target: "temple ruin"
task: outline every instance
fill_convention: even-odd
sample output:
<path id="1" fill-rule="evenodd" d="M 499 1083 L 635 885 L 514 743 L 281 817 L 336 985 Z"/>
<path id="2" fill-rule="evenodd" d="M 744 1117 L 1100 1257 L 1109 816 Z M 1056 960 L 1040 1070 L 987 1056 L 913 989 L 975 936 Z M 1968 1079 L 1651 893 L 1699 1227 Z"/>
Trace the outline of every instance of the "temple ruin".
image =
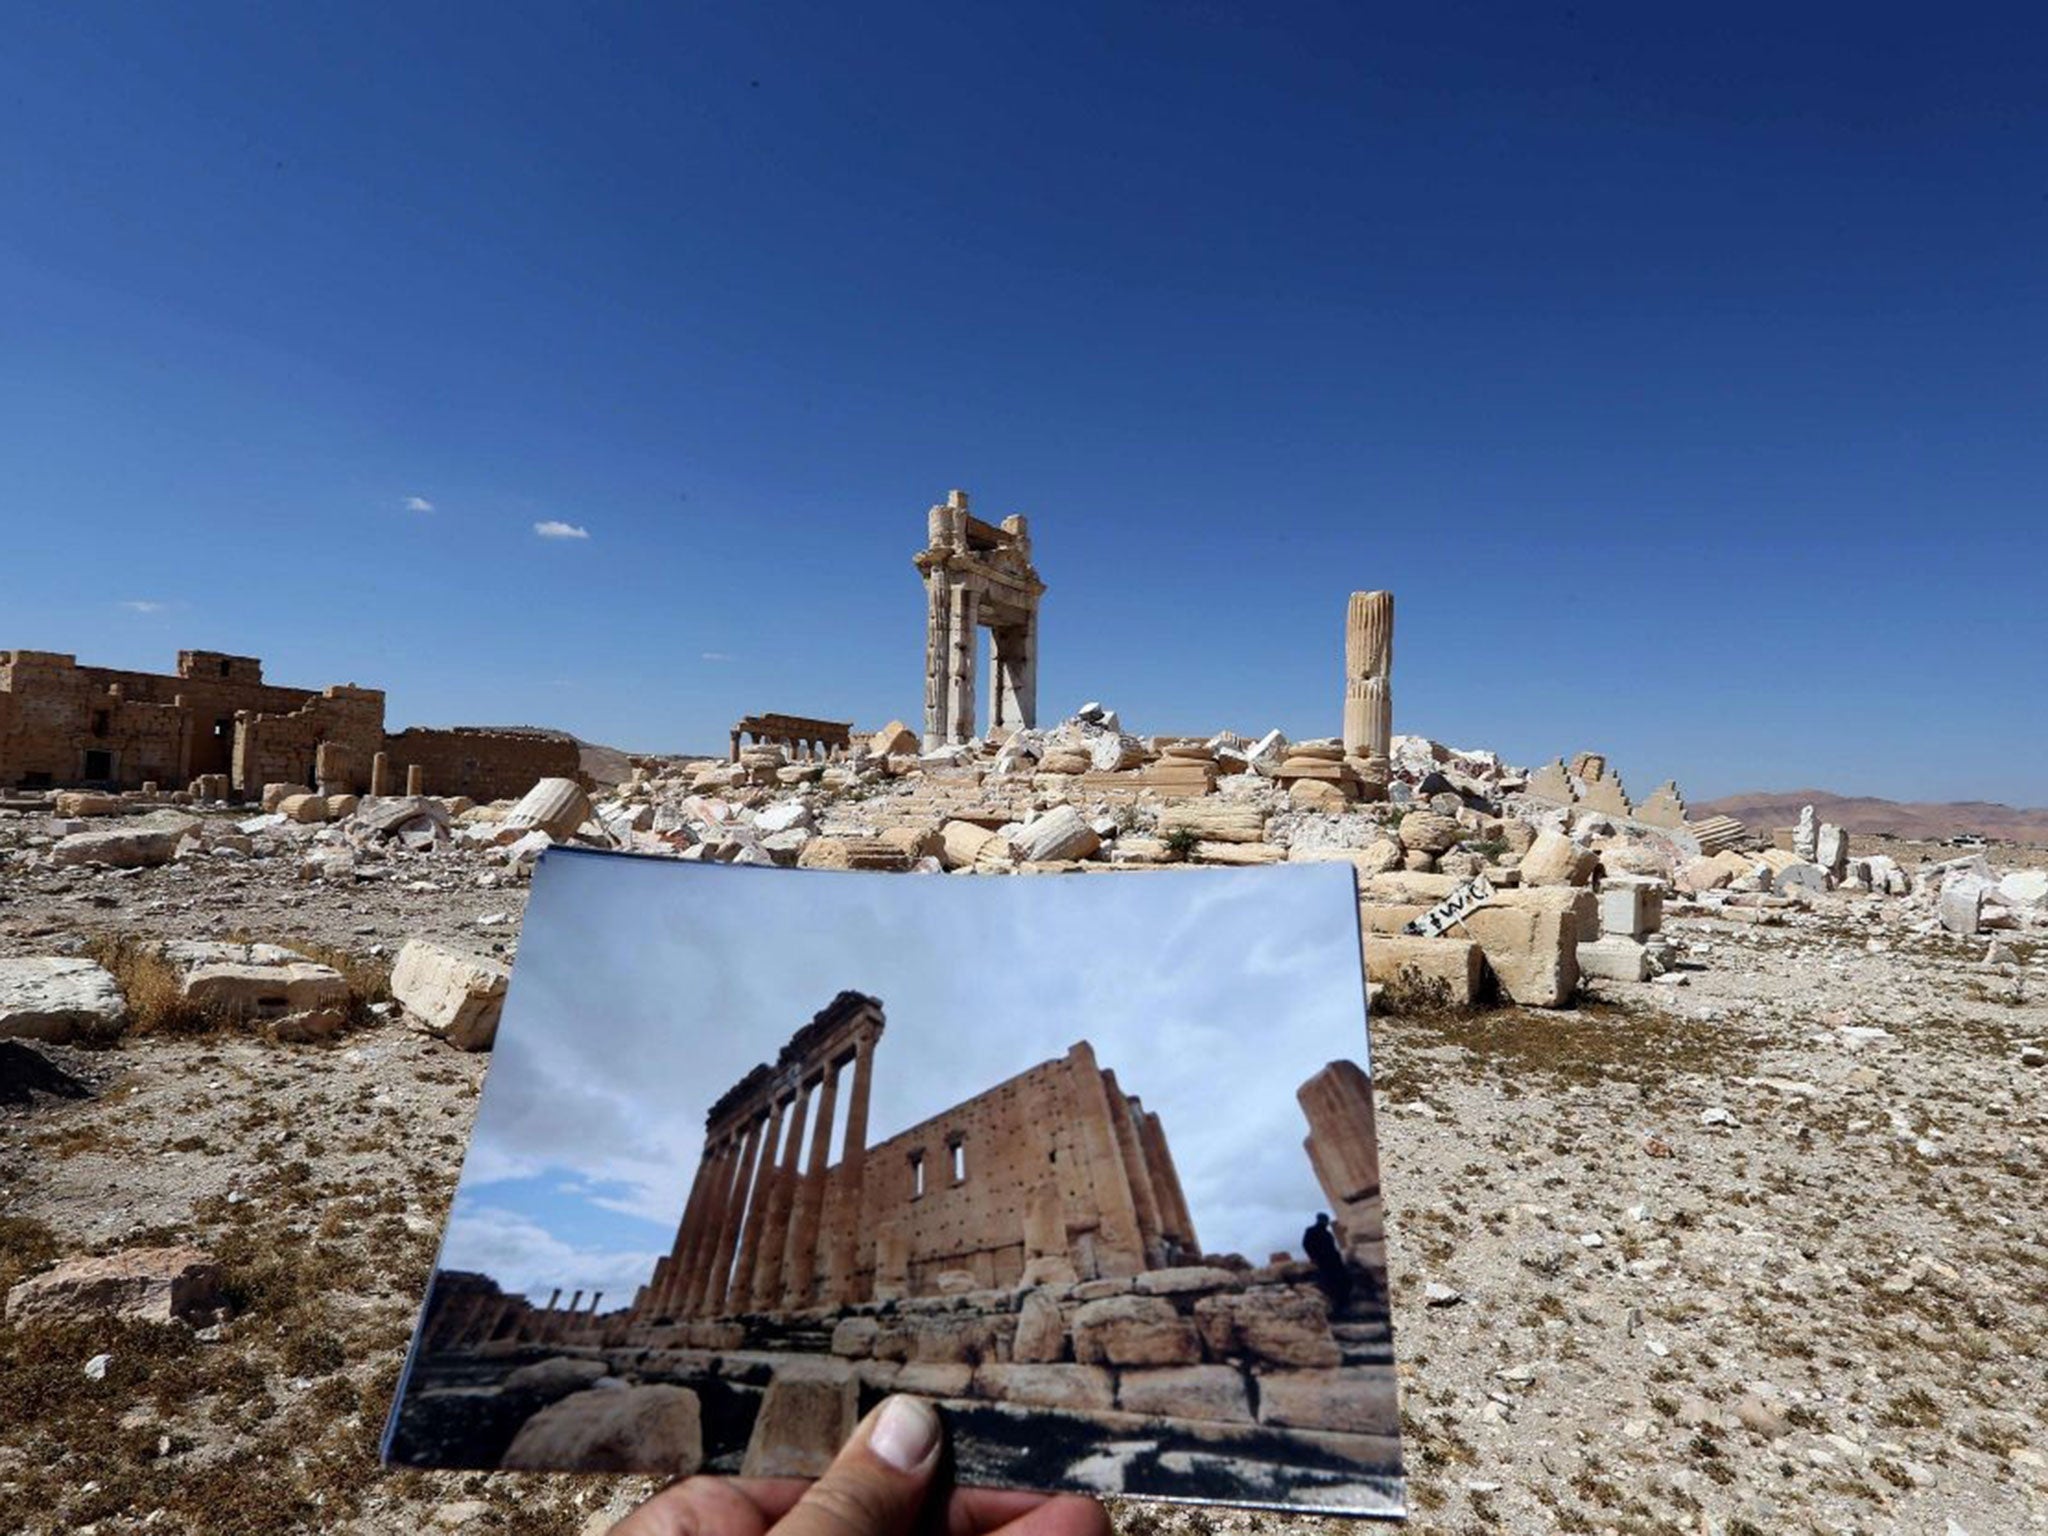
<path id="1" fill-rule="evenodd" d="M 1198 1255 L 1199 1245 L 1159 1117 L 1125 1092 L 1085 1042 L 873 1147 L 866 1143 L 874 1054 L 886 1026 L 878 999 L 844 991 L 788 1042 L 773 1064 L 759 1065 L 725 1093 L 709 1111 L 703 1155 L 674 1242 L 636 1304 L 636 1318 L 648 1322 L 796 1311 L 973 1289 L 1136 1275 Z M 842 1155 L 831 1161 L 841 1078 L 848 1079 Z"/>
<path id="2" fill-rule="evenodd" d="M 261 659 L 202 650 L 181 650 L 175 675 L 80 666 L 70 654 L 0 650 L 0 788 L 182 788 L 204 780 L 213 799 L 229 789 L 253 800 L 266 784 L 286 783 L 330 794 L 388 792 L 401 778 L 430 786 L 434 792 L 483 800 L 517 796 L 545 777 L 577 777 L 581 752 L 573 736 L 528 728 L 413 728 L 387 736 L 384 692 L 347 683 L 310 691 L 265 682 Z"/>
<path id="3" fill-rule="evenodd" d="M 996 526 L 970 516 L 967 492 L 953 489 L 945 503 L 931 507 L 928 517 L 928 546 L 913 558 L 926 584 L 928 616 L 923 746 L 927 751 L 972 740 L 976 733 L 976 654 L 980 627 L 990 630 L 991 729 L 1032 728 L 1036 723 L 1037 625 L 1039 601 L 1045 589 L 1033 567 L 1026 518 L 1012 514 Z"/>
<path id="4" fill-rule="evenodd" d="M 846 755 L 851 746 L 852 723 L 809 718 L 777 713 L 743 716 L 731 729 L 729 762 L 740 762 L 743 743 L 779 746 L 796 760 L 836 760 Z"/>

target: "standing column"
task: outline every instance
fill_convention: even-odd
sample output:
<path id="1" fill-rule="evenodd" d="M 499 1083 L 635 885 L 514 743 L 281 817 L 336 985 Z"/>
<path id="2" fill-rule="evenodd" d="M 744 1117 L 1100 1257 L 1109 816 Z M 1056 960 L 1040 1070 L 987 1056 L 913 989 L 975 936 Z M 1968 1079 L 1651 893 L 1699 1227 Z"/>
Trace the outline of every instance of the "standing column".
<path id="1" fill-rule="evenodd" d="M 949 719 L 947 737 L 949 742 L 965 742 L 976 733 L 976 652 L 978 604 L 977 593 L 963 584 L 952 588 L 952 631 L 948 659 Z"/>
<path id="2" fill-rule="evenodd" d="M 762 1245 L 763 1230 L 770 1225 L 772 1209 L 780 1180 L 777 1163 L 780 1151 L 786 1103 L 778 1101 L 773 1104 L 761 1153 L 755 1187 L 749 1206 L 728 1306 L 729 1311 L 746 1310 L 752 1306 L 755 1273 Z"/>
<path id="3" fill-rule="evenodd" d="M 950 661 L 953 645 L 953 607 L 949 595 L 949 586 L 942 568 L 926 574 L 928 601 L 924 750 L 934 750 L 950 740 Z"/>
<path id="4" fill-rule="evenodd" d="M 808 1305 L 814 1283 L 818 1250 L 819 1223 L 825 1193 L 838 1073 L 836 1066 L 827 1065 L 820 1090 L 817 1117 L 813 1125 L 808 1167 L 797 1193 L 783 1262 L 782 1302 L 786 1311 Z"/>
<path id="5" fill-rule="evenodd" d="M 1166 1261 L 1163 1244 L 1161 1210 L 1129 1099 L 1121 1090 L 1113 1071 L 1107 1070 L 1102 1073 L 1119 1152 L 1131 1190 L 1142 1248 L 1148 1268 L 1164 1267 Z"/>
<path id="6" fill-rule="evenodd" d="M 763 1235 L 751 1284 L 751 1305 L 755 1311 L 773 1311 L 779 1304 L 783 1263 L 794 1196 L 797 1185 L 809 1105 L 808 1088 L 799 1080 L 790 1104 L 793 1112 L 783 1150 L 782 1161 L 776 1171 L 763 1224 Z"/>
<path id="7" fill-rule="evenodd" d="M 828 1259 L 825 1303 L 837 1305 L 852 1301 L 857 1269 L 871 1075 L 874 1042 L 871 1034 L 863 1033 L 857 1041 L 853 1082 L 849 1100 L 845 1147 L 835 1187 L 836 1208 Z"/>
<path id="8" fill-rule="evenodd" d="M 672 1315 L 680 1319 L 693 1315 L 709 1264 L 710 1254 L 729 1192 L 732 1165 L 737 1149 L 728 1139 L 721 1139 L 716 1154 L 711 1154 L 712 1168 L 704 1205 L 695 1224 L 679 1275 Z"/>
<path id="9" fill-rule="evenodd" d="M 764 1122 L 763 1118 L 757 1116 L 748 1129 L 735 1179 L 734 1192 L 723 1221 L 710 1275 L 704 1294 L 704 1309 L 708 1315 L 723 1315 L 741 1230 L 752 1194 Z"/>
<path id="10" fill-rule="evenodd" d="M 370 792 L 372 796 L 384 796 L 390 793 L 390 759 L 387 751 L 379 751 L 373 754 L 371 772 L 371 788 Z"/>
<path id="11" fill-rule="evenodd" d="M 1167 1234 L 1173 1236 L 1188 1254 L 1198 1254 L 1200 1250 L 1191 1216 L 1163 1130 L 1158 1113 L 1143 1110 L 1139 1100 L 1133 1099 L 1132 1103 L 1147 1161 L 1161 1205 L 1161 1223 Z"/>
<path id="12" fill-rule="evenodd" d="M 710 1159 L 707 1155 L 700 1160 L 670 1253 L 650 1292 L 648 1311 L 655 1316 L 670 1311 L 683 1267 L 686 1248 L 699 1218 L 710 1182 Z"/>
<path id="13" fill-rule="evenodd" d="M 1346 690 L 1343 715 L 1343 743 L 1347 755 L 1387 758 L 1391 748 L 1391 639 L 1394 616 L 1392 593 L 1384 591 L 1352 593 L 1347 611 L 1346 634 Z"/>
<path id="14" fill-rule="evenodd" d="M 692 1290 L 686 1294 L 686 1306 L 689 1316 L 704 1316 L 723 1298 L 724 1277 L 719 1268 L 719 1256 L 729 1229 L 745 1196 L 745 1182 L 748 1172 L 744 1155 L 752 1142 L 739 1140 L 736 1133 L 729 1152 L 723 1190 L 714 1221 L 707 1227 L 696 1278 Z"/>

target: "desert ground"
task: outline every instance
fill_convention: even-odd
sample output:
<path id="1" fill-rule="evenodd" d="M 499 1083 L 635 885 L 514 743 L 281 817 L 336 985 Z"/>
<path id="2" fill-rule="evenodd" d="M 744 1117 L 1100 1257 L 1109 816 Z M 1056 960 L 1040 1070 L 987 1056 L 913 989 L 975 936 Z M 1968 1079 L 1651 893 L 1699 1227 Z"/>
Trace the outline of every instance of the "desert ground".
<path id="1" fill-rule="evenodd" d="M 1944 876 L 1886 896 L 1848 880 L 1748 905 L 1675 853 L 1654 873 L 1618 850 L 1658 848 L 1658 833 L 1572 808 L 1531 806 L 1451 765 L 1458 808 L 1397 766 L 1392 804 L 1305 811 L 1266 781 L 1220 791 L 1266 816 L 1265 846 L 1340 854 L 1400 841 L 1399 810 L 1435 804 L 1502 869 L 1501 818 L 1553 827 L 1666 895 L 1651 980 L 1582 979 L 1569 1007 L 1465 1006 L 1427 988 L 1377 987 L 1372 1031 L 1412 1526 L 1419 1532 L 2008 1532 L 2048 1527 L 2048 1252 L 2038 1236 L 2048 1055 L 2048 923 L 2039 912 L 1985 909 L 1995 927 L 1960 933 L 1936 916 Z M 93 956 L 121 982 L 130 1012 L 119 1031 L 0 1041 L 0 1293 L 77 1257 L 187 1244 L 219 1266 L 220 1303 L 209 1318 L 163 1322 L 76 1306 L 0 1324 L 0 1530 L 44 1532 L 600 1532 L 655 1485 L 645 1478 L 385 1473 L 375 1454 L 490 1056 L 455 1048 L 388 995 L 392 960 L 413 939 L 504 962 L 516 951 L 526 887 L 508 837 L 437 834 L 411 846 L 351 841 L 343 825 L 188 806 L 203 827 L 163 863 L 57 862 L 49 811 L 0 811 L 0 958 Z M 1002 877 L 984 847 L 952 876 L 934 838 L 946 812 L 916 776 L 764 772 L 660 767 L 601 797 L 577 837 L 716 858 L 781 837 L 775 861 L 854 864 L 887 825 L 923 819 L 903 862 L 933 878 Z M 179 1004 L 176 977 L 148 946 L 176 940 L 281 944 L 342 974 L 349 1004 L 313 1038 Z M 1119 843 L 1140 862 L 1243 858 L 1226 845 L 1158 838 L 1153 797 L 1049 793 L 1028 766 L 992 799 L 977 769 L 952 808 L 981 793 L 997 825 L 1072 801 L 1097 823 L 1096 848 L 1009 868 L 1109 870 Z M 1273 1531 L 1335 1523 L 1117 1501 L 1123 1532 Z M 1886 842 L 1881 851 L 1911 875 L 1955 860 L 1955 849 Z M 2048 863 L 2037 849 L 1986 849 L 1992 875 Z M 1406 860 L 1414 872 L 1462 857 L 1445 850 Z M 837 857 L 792 856 L 838 838 Z"/>

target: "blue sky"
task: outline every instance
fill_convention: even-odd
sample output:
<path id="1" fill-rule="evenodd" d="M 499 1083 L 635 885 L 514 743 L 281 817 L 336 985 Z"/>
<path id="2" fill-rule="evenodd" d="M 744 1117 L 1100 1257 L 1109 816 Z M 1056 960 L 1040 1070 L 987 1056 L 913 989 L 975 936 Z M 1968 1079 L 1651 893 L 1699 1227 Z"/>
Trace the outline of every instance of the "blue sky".
<path id="1" fill-rule="evenodd" d="M 161 669 L 183 644 L 263 654 L 279 681 L 383 684 L 394 724 L 535 722 L 637 749 L 717 748 L 734 716 L 764 707 L 877 723 L 920 707 L 922 603 L 909 559 L 931 502 L 962 485 L 985 513 L 1028 512 L 1046 580 L 1041 699 L 1048 715 L 1100 696 L 1142 730 L 1336 731 L 1344 594 L 1371 586 L 1397 592 L 1396 726 L 1529 762 L 1597 746 L 1638 789 L 1675 774 L 1693 797 L 1758 786 L 2048 803 L 2044 260 L 2048 244 L 2048 21 L 2037 7 L 966 5 L 941 7 L 14 6 L 0 77 L 0 642 Z"/>
<path id="2" fill-rule="evenodd" d="M 869 1143 L 878 1143 L 1086 1040 L 1123 1087 L 1160 1116 L 1203 1248 L 1261 1260 L 1277 1249 L 1298 1250 L 1301 1230 L 1326 1202 L 1301 1147 L 1307 1128 L 1293 1091 L 1331 1059 L 1351 1059 L 1369 1067 L 1352 874 L 1343 864 L 1171 873 L 1111 882 L 822 876 L 557 851 L 543 858 L 440 1264 L 483 1271 L 517 1291 L 602 1290 L 622 1305 L 670 1244 L 699 1160 L 709 1105 L 846 988 L 880 998 L 888 1022 L 875 1056 Z M 1230 1113 L 1215 1112 L 1227 1085 Z"/>

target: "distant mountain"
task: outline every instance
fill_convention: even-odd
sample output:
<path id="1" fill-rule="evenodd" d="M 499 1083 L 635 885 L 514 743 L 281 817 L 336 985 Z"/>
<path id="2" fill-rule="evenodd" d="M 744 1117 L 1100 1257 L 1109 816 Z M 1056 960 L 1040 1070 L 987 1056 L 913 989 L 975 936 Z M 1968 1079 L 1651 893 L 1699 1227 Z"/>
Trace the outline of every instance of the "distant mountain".
<path id="1" fill-rule="evenodd" d="M 1814 805 L 1817 819 L 1832 822 L 1853 833 L 1874 834 L 1888 833 L 1904 839 L 1935 840 L 1966 834 L 2026 843 L 2048 843 L 2048 808 L 2024 809 L 1989 802 L 1910 803 L 1870 797 L 1844 797 L 1817 789 L 1784 791 L 1751 791 L 1688 806 L 1688 816 L 1695 820 L 1718 814 L 1731 815 L 1760 833 L 1795 825 L 1802 805 Z"/>

